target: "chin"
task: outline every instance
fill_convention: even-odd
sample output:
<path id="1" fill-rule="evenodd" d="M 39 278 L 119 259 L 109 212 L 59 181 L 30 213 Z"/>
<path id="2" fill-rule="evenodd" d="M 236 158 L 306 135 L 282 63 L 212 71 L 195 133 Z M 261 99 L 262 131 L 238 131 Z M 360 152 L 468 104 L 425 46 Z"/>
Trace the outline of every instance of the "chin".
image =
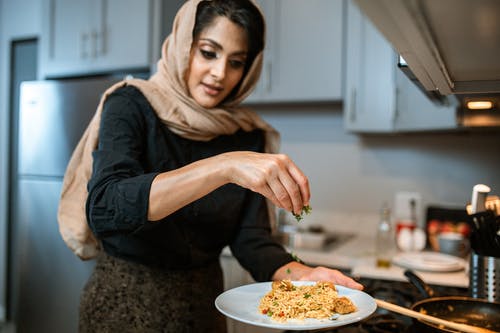
<path id="1" fill-rule="evenodd" d="M 199 105 L 203 107 L 208 109 L 216 107 L 219 103 L 213 102 L 202 101 L 196 100 Z"/>
<path id="2" fill-rule="evenodd" d="M 205 108 L 213 108 L 219 105 L 222 101 L 223 100 L 219 98 L 215 98 L 205 97 L 205 96 L 201 98 L 194 98 L 197 103 L 201 106 Z"/>

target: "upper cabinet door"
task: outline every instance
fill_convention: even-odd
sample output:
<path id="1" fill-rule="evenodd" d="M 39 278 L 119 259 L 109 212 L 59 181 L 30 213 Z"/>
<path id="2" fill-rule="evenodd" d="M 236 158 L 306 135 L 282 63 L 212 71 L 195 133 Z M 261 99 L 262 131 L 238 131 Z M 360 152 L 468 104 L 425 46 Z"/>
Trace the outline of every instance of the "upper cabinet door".
<path id="1" fill-rule="evenodd" d="M 346 71 L 344 105 L 345 128 L 352 131 L 389 132 L 393 130 L 396 103 L 395 74 L 397 59 L 395 52 L 385 39 L 363 15 L 353 2 L 348 0 L 347 7 L 346 44 Z"/>
<path id="2" fill-rule="evenodd" d="M 151 61 L 151 33 L 152 29 L 151 10 L 151 0 L 45 0 L 41 41 L 41 55 L 40 78 L 48 78 L 99 73 L 132 68 L 148 68 Z"/>
<path id="3" fill-rule="evenodd" d="M 259 0 L 266 17 L 267 31 L 263 70 L 258 86 L 246 102 L 299 102 L 332 101 L 340 100 L 342 96 L 343 12 L 344 0 Z"/>
<path id="4" fill-rule="evenodd" d="M 100 55 L 99 65 L 103 68 L 114 68 L 116 69 L 149 67 L 151 59 L 151 38 L 152 34 L 151 5 L 151 1 L 147 0 L 102 0 L 100 11 L 102 15 L 100 47 L 98 48 Z"/>
<path id="5" fill-rule="evenodd" d="M 61 72 L 65 72 L 75 67 L 75 62 L 82 62 L 90 57 L 90 37 L 91 23 L 88 18 L 94 18 L 91 14 L 93 5 L 93 1 L 85 1 L 45 0 L 43 7 L 44 11 L 41 41 L 41 63 L 42 77 L 49 76 L 53 73 Z"/>
<path id="6" fill-rule="evenodd" d="M 450 98 L 447 104 L 434 104 L 398 67 L 398 56 L 392 46 L 379 31 L 362 13 L 352 1 L 347 2 L 346 47 L 346 70 L 344 104 L 345 129 L 361 133 L 384 133 L 437 130 L 447 130 L 457 128 L 456 111 L 457 104 L 455 98 Z"/>

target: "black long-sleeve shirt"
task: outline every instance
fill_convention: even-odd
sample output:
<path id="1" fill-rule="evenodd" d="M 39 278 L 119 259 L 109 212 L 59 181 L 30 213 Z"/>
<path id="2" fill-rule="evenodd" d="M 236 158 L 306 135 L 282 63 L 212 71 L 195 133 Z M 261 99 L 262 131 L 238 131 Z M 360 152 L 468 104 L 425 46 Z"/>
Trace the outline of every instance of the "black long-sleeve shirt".
<path id="1" fill-rule="evenodd" d="M 227 184 L 173 213 L 160 221 L 152 222 L 147 219 L 149 192 L 154 177 L 162 172 L 179 168 L 195 161 L 225 152 L 240 150 L 263 151 L 264 135 L 260 129 L 249 132 L 239 131 L 233 135 L 224 135 L 207 142 L 185 139 L 173 133 L 163 124 L 140 91 L 136 88 L 128 86 L 120 89 L 108 97 L 103 109 L 97 150 L 93 154 L 93 174 L 88 185 L 87 216 L 92 231 L 101 240 L 104 249 L 108 254 L 140 263 L 168 269 L 187 269 L 201 266 L 218 259 L 222 249 L 227 245 L 243 267 L 248 270 L 257 281 L 269 280 L 276 269 L 293 260 L 292 256 L 272 240 L 267 210 L 266 201 L 261 195 L 233 184 Z"/>

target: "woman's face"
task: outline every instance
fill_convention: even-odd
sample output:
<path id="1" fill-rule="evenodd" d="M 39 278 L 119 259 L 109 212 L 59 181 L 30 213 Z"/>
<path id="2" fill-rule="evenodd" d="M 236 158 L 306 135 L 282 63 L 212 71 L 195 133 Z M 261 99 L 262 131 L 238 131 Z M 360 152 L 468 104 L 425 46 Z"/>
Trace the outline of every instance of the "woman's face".
<path id="1" fill-rule="evenodd" d="M 213 23 L 202 31 L 198 37 L 193 43 L 191 50 L 189 68 L 186 74 L 186 78 L 189 94 L 197 103 L 206 108 L 211 108 L 216 106 L 224 100 L 232 91 L 242 78 L 247 57 L 248 47 L 247 39 L 245 31 L 227 18 L 222 16 L 216 18 Z"/>

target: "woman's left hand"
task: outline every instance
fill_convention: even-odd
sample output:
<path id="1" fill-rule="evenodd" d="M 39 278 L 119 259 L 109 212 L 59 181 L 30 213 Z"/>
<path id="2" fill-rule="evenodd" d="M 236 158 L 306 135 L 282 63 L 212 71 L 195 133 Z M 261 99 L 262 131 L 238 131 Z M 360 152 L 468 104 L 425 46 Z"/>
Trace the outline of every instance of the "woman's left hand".
<path id="1" fill-rule="evenodd" d="M 287 279 L 291 280 L 314 281 L 329 281 L 336 285 L 340 285 L 354 289 L 361 290 L 365 287 L 353 279 L 345 275 L 338 270 L 320 266 L 316 267 L 311 267 L 298 262 L 290 262 L 277 270 L 273 276 L 273 280 L 280 280 Z"/>
<path id="2" fill-rule="evenodd" d="M 319 266 L 320 267 L 311 268 L 307 273 L 302 276 L 299 280 L 310 281 L 330 281 L 335 284 L 341 285 L 349 288 L 361 290 L 363 289 L 363 286 L 350 277 L 347 276 L 338 270 L 334 269 L 330 269 L 325 267 Z"/>

